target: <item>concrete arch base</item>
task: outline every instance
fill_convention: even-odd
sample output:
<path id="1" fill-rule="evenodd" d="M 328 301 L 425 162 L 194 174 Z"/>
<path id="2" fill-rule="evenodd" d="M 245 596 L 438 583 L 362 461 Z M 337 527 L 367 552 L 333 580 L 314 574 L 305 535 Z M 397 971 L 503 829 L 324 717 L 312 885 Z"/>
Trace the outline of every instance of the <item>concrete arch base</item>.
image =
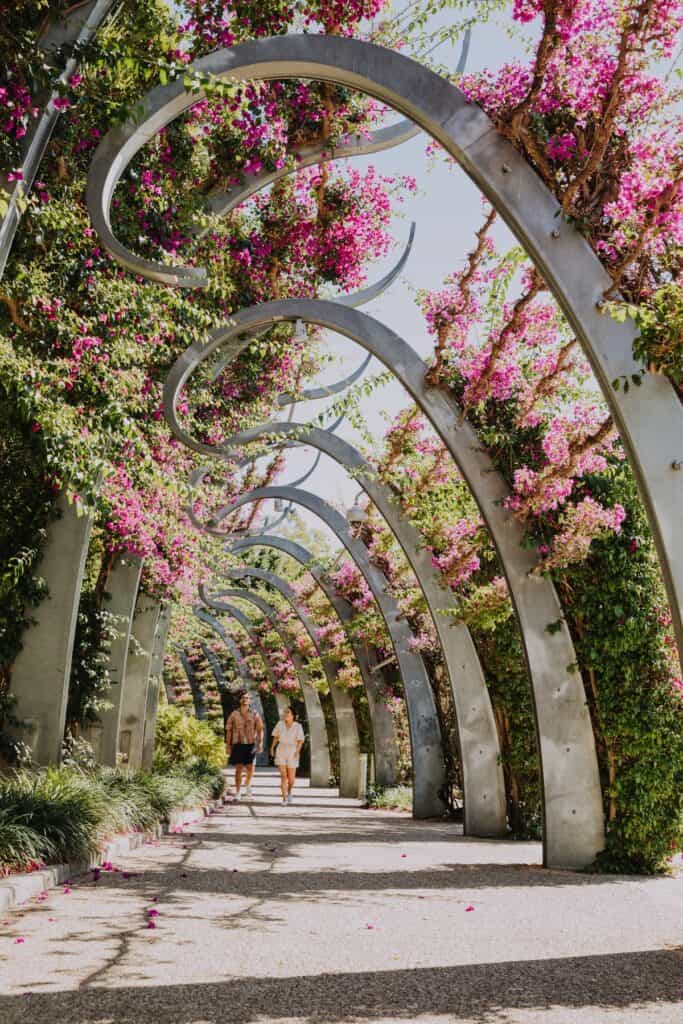
<path id="1" fill-rule="evenodd" d="M 75 633 L 82 582 L 92 525 L 92 516 L 81 513 L 61 495 L 57 503 L 60 517 L 48 526 L 48 538 L 38 571 L 47 583 L 49 595 L 31 614 L 36 623 L 29 627 L 23 637 L 23 646 L 14 664 L 11 680 L 11 692 L 16 701 L 13 715 L 21 725 L 6 727 L 13 738 L 29 747 L 33 761 L 39 765 L 58 763 L 63 740 Z"/>

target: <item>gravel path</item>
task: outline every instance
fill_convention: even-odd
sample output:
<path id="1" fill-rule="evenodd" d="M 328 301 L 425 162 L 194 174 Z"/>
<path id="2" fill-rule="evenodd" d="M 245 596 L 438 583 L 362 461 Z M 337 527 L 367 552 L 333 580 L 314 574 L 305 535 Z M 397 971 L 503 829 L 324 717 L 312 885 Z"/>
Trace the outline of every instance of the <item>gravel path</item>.
<path id="1" fill-rule="evenodd" d="M 253 802 L 232 806 L 180 834 L 146 845 L 94 882 L 90 876 L 28 904 L 0 923 L 0 1021 L 4 1024 L 213 1024 L 336 1024 L 342 1022 L 461 1024 L 677 1024 L 683 1023 L 683 880 L 593 876 L 541 870 L 539 844 L 466 840 L 452 824 L 412 822 L 406 814 L 362 811 L 356 802 L 338 799 L 330 790 L 299 789 L 294 807 L 280 807 L 273 772 L 260 772 Z"/>

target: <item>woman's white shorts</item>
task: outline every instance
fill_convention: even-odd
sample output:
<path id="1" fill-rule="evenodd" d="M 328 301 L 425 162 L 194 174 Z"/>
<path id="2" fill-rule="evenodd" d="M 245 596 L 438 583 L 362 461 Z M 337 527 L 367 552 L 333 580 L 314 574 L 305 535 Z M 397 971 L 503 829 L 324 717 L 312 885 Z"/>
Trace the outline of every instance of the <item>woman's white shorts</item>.
<path id="1" fill-rule="evenodd" d="M 289 755 L 285 754 L 280 754 L 280 752 L 276 750 L 275 761 L 275 765 L 279 767 L 284 766 L 290 768 L 297 768 L 299 765 L 299 758 L 294 754 Z"/>

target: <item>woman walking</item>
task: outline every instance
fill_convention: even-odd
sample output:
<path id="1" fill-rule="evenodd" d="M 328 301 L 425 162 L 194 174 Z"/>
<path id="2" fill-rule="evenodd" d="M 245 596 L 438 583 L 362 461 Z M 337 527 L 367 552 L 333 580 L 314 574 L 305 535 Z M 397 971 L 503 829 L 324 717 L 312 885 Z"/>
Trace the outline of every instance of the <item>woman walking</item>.
<path id="1" fill-rule="evenodd" d="M 279 769 L 283 805 L 291 804 L 293 800 L 293 792 L 296 776 L 296 770 L 299 764 L 299 755 L 305 739 L 302 727 L 296 720 L 292 707 L 287 707 L 284 712 L 282 720 L 278 722 L 272 732 L 271 755 L 275 757 L 275 764 Z"/>
<path id="2" fill-rule="evenodd" d="M 245 770 L 245 797 L 252 797 L 251 783 L 254 771 L 255 754 L 263 749 L 264 726 L 260 716 L 250 708 L 250 697 L 248 693 L 243 693 L 240 699 L 239 709 L 234 711 L 229 717 L 226 726 L 226 749 L 229 764 L 235 767 L 235 778 L 236 800 L 241 800 L 242 771 Z"/>

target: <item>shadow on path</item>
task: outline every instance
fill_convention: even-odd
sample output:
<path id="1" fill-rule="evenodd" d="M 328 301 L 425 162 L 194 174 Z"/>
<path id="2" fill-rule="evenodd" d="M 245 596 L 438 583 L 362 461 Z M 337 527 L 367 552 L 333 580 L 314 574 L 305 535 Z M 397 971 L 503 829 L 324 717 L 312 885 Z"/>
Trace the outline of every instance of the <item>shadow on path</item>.
<path id="1" fill-rule="evenodd" d="M 6 1024 L 87 1024 L 104 1021 L 120 1024 L 147 1024 L 158 1021 L 171 1024 L 232 1022 L 242 1024 L 264 1020 L 297 1019 L 317 1024 L 333 1024 L 351 1019 L 365 1022 L 383 1018 L 409 1022 L 429 1013 L 448 1015 L 453 1022 L 466 1021 L 488 1024 L 501 1020 L 504 1010 L 595 1007 L 623 1009 L 652 1002 L 675 1003 L 683 999 L 683 953 L 673 950 L 586 957 L 482 964 L 477 965 L 275 978 L 248 978 L 203 984 L 80 989 L 76 992 L 0 997 L 0 1019 Z"/>

